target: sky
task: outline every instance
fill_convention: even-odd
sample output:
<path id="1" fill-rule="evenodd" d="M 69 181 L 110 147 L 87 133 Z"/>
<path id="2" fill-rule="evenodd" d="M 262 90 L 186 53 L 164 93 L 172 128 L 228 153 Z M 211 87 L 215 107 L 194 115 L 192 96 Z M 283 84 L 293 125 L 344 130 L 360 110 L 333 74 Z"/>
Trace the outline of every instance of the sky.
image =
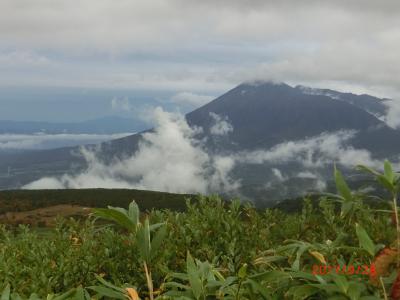
<path id="1" fill-rule="evenodd" d="M 138 118 L 148 107 L 156 106 L 186 112 L 207 102 L 244 81 L 259 80 L 283 81 L 293 85 L 300 84 L 316 87 L 325 87 L 358 93 L 369 93 L 377 96 L 400 99 L 400 2 L 396 0 L 341 0 L 327 1 L 305 0 L 301 1 L 243 0 L 145 0 L 83 0 L 79 1 L 53 0 L 0 0 L 0 119 L 59 121 L 76 121 L 108 115 L 130 115 Z"/>

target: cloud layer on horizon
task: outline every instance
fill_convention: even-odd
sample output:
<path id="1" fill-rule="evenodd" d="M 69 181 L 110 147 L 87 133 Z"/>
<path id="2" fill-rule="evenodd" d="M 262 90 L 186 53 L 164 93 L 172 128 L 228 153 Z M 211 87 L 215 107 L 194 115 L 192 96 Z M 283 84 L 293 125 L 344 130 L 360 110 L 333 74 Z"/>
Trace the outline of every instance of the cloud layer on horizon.
<path id="1" fill-rule="evenodd" d="M 39 134 L 0 134 L 0 151 L 3 150 L 9 151 L 14 150 L 36 150 L 49 149 L 72 146 L 90 144 L 97 144 L 103 142 L 128 136 L 133 133 L 104 134 L 70 134 L 66 133 L 58 134 L 49 134 L 41 133 Z"/>

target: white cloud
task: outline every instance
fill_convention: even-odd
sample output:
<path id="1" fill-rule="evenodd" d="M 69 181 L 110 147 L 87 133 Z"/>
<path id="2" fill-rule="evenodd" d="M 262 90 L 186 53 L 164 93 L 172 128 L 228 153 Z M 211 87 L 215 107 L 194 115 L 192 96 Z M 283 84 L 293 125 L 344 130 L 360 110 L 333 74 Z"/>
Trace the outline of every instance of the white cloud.
<path id="1" fill-rule="evenodd" d="M 212 112 L 210 112 L 210 115 L 213 120 L 213 124 L 210 128 L 210 133 L 213 135 L 219 136 L 223 136 L 228 134 L 233 131 L 233 127 L 229 120 L 226 116 L 222 116 Z"/>
<path id="2" fill-rule="evenodd" d="M 36 53 L 28 51 L 22 51 L 16 50 L 9 52 L 0 52 L 0 65 L 4 67 L 18 66 L 22 66 L 41 67 L 48 66 L 52 64 L 51 60 L 45 56 L 36 54 Z"/>
<path id="3" fill-rule="evenodd" d="M 275 168 L 272 168 L 272 171 L 274 175 L 278 180 L 279 181 L 285 181 L 287 178 L 285 176 L 284 177 L 282 173 L 279 169 Z"/>
<path id="4" fill-rule="evenodd" d="M 396 129 L 400 129 L 400 101 L 397 100 L 387 101 L 386 103 L 388 107 L 388 111 L 386 116 L 385 117 L 385 122 L 391 127 Z"/>
<path id="5" fill-rule="evenodd" d="M 236 164 L 236 162 L 233 157 L 227 156 L 217 156 L 212 157 L 212 163 L 214 167 L 214 172 L 212 175 L 210 182 L 211 190 L 216 192 L 223 191 L 227 192 L 238 191 L 241 185 L 240 181 L 232 179 L 231 172 L 234 168 Z"/>
<path id="6" fill-rule="evenodd" d="M 167 2 L 160 0 L 141 1 L 137 0 L 116 2 L 111 0 L 98 1 L 94 0 L 82 0 L 79 4 L 61 1 L 46 1 L 24 2 L 12 0 L 3 0 L 0 5 L 0 34 L 4 43 L 12 43 L 20 45 L 33 45 L 45 48 L 69 48 L 75 51 L 94 48 L 117 52 L 126 49 L 150 49 L 165 45 L 164 51 L 171 51 L 168 47 L 179 41 L 186 45 L 202 38 L 208 41 L 217 38 L 221 41 L 240 39 L 261 41 L 262 39 L 272 41 L 284 35 L 292 39 L 301 36 L 306 40 L 313 39 L 343 39 L 369 35 L 374 36 L 379 33 L 380 39 L 389 39 L 398 33 L 396 25 L 398 21 L 396 17 L 400 6 L 396 1 L 386 1 L 378 5 L 372 1 L 337 1 L 321 4 L 315 1 L 247 1 L 203 1 L 171 0 Z M 376 22 L 364 22 L 373 16 Z M 208 26 L 204 26 L 204 16 L 206 16 Z"/>
<path id="7" fill-rule="evenodd" d="M 307 171 L 303 171 L 305 172 L 299 172 L 296 177 L 300 178 L 304 178 L 315 179 L 317 178 L 317 175 L 313 174 L 314 173 Z"/>
<path id="8" fill-rule="evenodd" d="M 299 172 L 295 177 L 305 179 L 310 179 L 314 180 L 313 183 L 312 189 L 318 191 L 322 191 L 326 190 L 327 185 L 325 180 L 323 176 L 322 175 L 317 173 L 313 173 L 309 171 L 301 171 L 303 172 Z"/>
<path id="9" fill-rule="evenodd" d="M 133 133 L 110 134 L 47 134 L 42 133 L 38 134 L 33 134 L 29 135 L 25 134 L 0 134 L 0 150 L 10 150 L 14 149 L 23 150 L 30 150 L 47 149 L 70 146 L 89 144 L 96 144 L 102 142 L 124 137 L 132 134 Z"/>
<path id="10" fill-rule="evenodd" d="M 169 192 L 192 193 L 206 193 L 212 191 L 228 191 L 239 187 L 239 183 L 230 178 L 229 174 L 235 164 L 230 157 L 213 157 L 206 153 L 201 142 L 193 138 L 201 130 L 197 128 L 190 128 L 186 122 L 184 116 L 165 112 L 158 107 L 154 112 L 154 117 L 157 124 L 154 131 L 143 134 L 143 139 L 140 143 L 138 151 L 132 156 L 122 160 L 117 160 L 109 165 L 104 164 L 98 160 L 95 153 L 83 149 L 82 153 L 88 164 L 87 170 L 77 175 L 65 175 L 58 179 L 52 178 L 41 179 L 25 186 L 25 188 L 46 188 L 48 183 L 52 186 L 62 186 L 66 188 L 84 188 L 95 187 L 118 188 L 134 188 L 156 190 Z"/>
<path id="11" fill-rule="evenodd" d="M 327 185 L 325 181 L 320 178 L 315 181 L 314 186 L 313 188 L 317 191 L 325 191 L 327 187 Z"/>
<path id="12" fill-rule="evenodd" d="M 198 94 L 190 92 L 180 92 L 171 97 L 171 101 L 177 104 L 187 104 L 198 107 L 203 105 L 213 100 L 214 98 L 213 96 L 203 95 Z"/>
<path id="13" fill-rule="evenodd" d="M 126 97 L 122 98 L 114 97 L 111 101 L 111 106 L 113 110 L 117 111 L 121 111 L 128 112 L 132 111 L 132 106 L 128 98 Z"/>
<path id="14" fill-rule="evenodd" d="M 55 178 L 48 177 L 44 177 L 27 185 L 26 188 L 35 190 L 36 189 L 64 189 L 65 187 L 61 181 Z"/>
<path id="15" fill-rule="evenodd" d="M 346 146 L 346 143 L 356 135 L 356 131 L 339 131 L 334 133 L 323 133 L 317 136 L 302 140 L 288 142 L 279 144 L 268 150 L 261 150 L 241 153 L 237 155 L 237 160 L 244 163 L 259 164 L 268 162 L 279 163 L 286 163 L 292 161 L 302 163 L 307 168 L 320 168 L 335 162 L 342 165 L 350 167 L 362 164 L 372 167 L 381 168 L 381 162 L 372 158 L 371 153 L 364 149 L 356 149 L 351 146 Z"/>
<path id="16" fill-rule="evenodd" d="M 1 52 L 35 53 L 39 57 L 48 57 L 57 62 L 55 68 L 42 68 L 38 74 L 29 67 L 31 59 L 16 59 L 26 63 L 27 69 L 22 72 L 11 70 L 0 72 L 0 84 L 31 85 L 118 87 L 142 87 L 173 90 L 211 90 L 220 92 L 224 89 L 248 79 L 273 79 L 314 85 L 329 82 L 338 86 L 377 91 L 389 97 L 400 95 L 399 63 L 400 35 L 399 2 L 390 0 L 382 2 L 368 0 L 319 2 L 314 0 L 300 1 L 228 1 L 156 0 L 140 1 L 84 0 L 77 3 L 65 1 L 36 1 L 2 0 L 0 4 L 0 28 Z"/>

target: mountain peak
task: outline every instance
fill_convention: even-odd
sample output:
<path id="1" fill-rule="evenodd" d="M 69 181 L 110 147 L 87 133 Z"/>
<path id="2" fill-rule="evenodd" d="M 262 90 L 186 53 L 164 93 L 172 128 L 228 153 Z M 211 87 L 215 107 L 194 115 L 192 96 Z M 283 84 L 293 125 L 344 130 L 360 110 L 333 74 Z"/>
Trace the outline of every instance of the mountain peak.
<path id="1" fill-rule="evenodd" d="M 239 85 L 239 86 L 256 87 L 256 88 L 261 87 L 283 87 L 290 88 L 292 87 L 283 82 L 271 80 L 261 80 L 259 79 L 257 80 L 246 81 Z"/>

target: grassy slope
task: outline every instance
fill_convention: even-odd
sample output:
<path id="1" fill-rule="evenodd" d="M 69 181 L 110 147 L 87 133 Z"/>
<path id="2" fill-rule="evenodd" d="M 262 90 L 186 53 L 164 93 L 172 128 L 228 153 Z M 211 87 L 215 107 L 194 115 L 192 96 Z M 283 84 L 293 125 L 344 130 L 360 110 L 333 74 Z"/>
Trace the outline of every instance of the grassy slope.
<path id="1" fill-rule="evenodd" d="M 147 210 L 168 208 L 168 209 L 180 211 L 185 209 L 185 199 L 192 197 L 194 195 L 177 194 L 139 190 L 123 189 L 69 189 L 67 190 L 20 190 L 0 191 L 0 214 L 12 211 L 27 211 L 62 204 L 76 205 L 88 207 L 107 207 L 108 205 L 120 207 L 127 207 L 132 200 L 135 200 L 143 211 Z"/>

